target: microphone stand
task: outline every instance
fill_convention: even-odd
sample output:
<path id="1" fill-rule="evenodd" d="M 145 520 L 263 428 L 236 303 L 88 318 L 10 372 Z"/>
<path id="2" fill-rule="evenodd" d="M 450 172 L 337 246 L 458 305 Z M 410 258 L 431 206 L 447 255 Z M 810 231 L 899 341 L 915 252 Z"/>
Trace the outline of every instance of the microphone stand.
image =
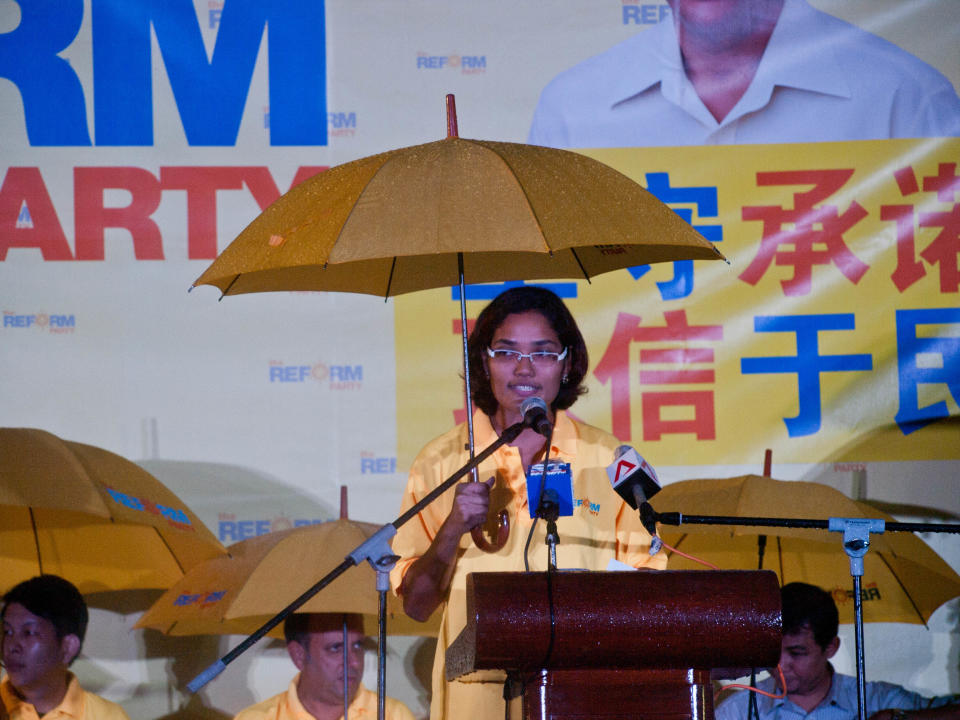
<path id="1" fill-rule="evenodd" d="M 559 541 L 557 522 L 559 515 L 559 500 L 555 491 L 546 488 L 552 443 L 553 425 L 549 424 L 549 431 L 546 435 L 546 442 L 538 503 L 536 514 L 546 521 L 546 532 L 545 543 L 548 547 L 548 572 L 557 571 L 557 563 L 556 548 Z"/>
<path id="2" fill-rule="evenodd" d="M 697 524 L 786 527 L 821 529 L 843 533 L 843 548 L 849 558 L 853 587 L 855 619 L 855 638 L 859 720 L 866 720 L 861 582 L 863 571 L 863 558 L 869 549 L 870 533 L 882 533 L 886 531 L 911 532 L 937 532 L 960 533 L 960 524 L 889 522 L 879 519 L 833 517 L 827 520 L 815 519 L 685 515 L 679 512 L 657 513 L 647 501 L 640 506 L 640 515 L 644 522 L 649 520 L 668 525 Z"/>
<path id="3" fill-rule="evenodd" d="M 513 441 L 529 424 L 524 422 L 519 422 L 503 430 L 499 438 L 478 454 L 394 521 L 385 525 L 348 555 L 343 562 L 318 581 L 233 649 L 202 671 L 187 684 L 188 689 L 195 693 L 210 681 L 272 629 L 347 570 L 365 560 L 369 562 L 376 572 L 379 597 L 378 688 L 378 720 L 384 720 L 385 703 L 386 613 L 386 592 L 390 589 L 389 574 L 399 556 L 394 554 L 388 542 L 402 525 L 411 519 L 464 476 L 470 472 L 503 445 Z"/>
<path id="4" fill-rule="evenodd" d="M 559 504 L 550 495 L 555 492 L 551 490 L 545 492 L 541 490 L 541 496 L 539 506 L 537 510 L 537 515 L 546 521 L 546 534 L 545 543 L 548 547 L 548 572 L 552 572 L 557 570 L 556 548 L 559 541 L 557 522 L 559 515 Z"/>

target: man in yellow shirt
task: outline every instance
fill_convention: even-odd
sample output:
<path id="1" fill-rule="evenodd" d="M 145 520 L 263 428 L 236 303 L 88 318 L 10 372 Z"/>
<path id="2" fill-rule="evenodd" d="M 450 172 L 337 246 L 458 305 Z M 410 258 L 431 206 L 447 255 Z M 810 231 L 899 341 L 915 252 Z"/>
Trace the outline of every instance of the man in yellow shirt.
<path id="1" fill-rule="evenodd" d="M 365 637 L 363 633 L 361 616 L 319 613 L 295 614 L 288 615 L 283 628 L 289 656 L 299 671 L 285 691 L 243 710 L 235 716 L 235 720 L 339 720 L 344 717 L 344 671 L 346 666 L 349 703 L 346 720 L 372 720 L 377 718 L 377 694 L 364 687 L 361 682 Z M 385 720 L 414 720 L 413 714 L 403 703 L 392 698 L 385 698 Z M 344 624 L 347 628 L 348 650 L 346 664 L 344 660 Z"/>
<path id="2" fill-rule="evenodd" d="M 1 616 L 3 628 L 2 656 L 6 674 L 0 685 L 0 718 L 14 720 L 112 720 L 130 720 L 121 706 L 84 690 L 68 667 L 80 653 L 88 620 L 88 611 L 82 596 L 73 584 L 56 575 L 42 575 L 20 583 L 4 595 Z"/>

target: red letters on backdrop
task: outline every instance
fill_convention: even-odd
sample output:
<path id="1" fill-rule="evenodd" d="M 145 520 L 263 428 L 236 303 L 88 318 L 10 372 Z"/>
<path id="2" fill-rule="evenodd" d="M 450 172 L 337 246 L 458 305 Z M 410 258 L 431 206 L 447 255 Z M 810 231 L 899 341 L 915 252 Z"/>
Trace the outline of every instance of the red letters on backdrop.
<path id="1" fill-rule="evenodd" d="M 187 194 L 187 242 L 189 259 L 213 259 L 217 256 L 216 196 L 217 190 L 237 190 L 246 186 L 260 208 L 264 209 L 281 195 L 268 167 L 178 167 L 161 167 L 159 178 L 146 169 L 133 167 L 74 167 L 75 254 L 71 250 L 39 169 L 34 167 L 10 167 L 0 188 L 0 261 L 6 260 L 9 248 L 37 248 L 45 260 L 105 260 L 104 237 L 107 228 L 123 228 L 131 234 L 136 259 L 141 260 L 163 260 L 164 256 L 162 232 L 151 216 L 159 206 L 164 191 L 184 190 Z M 130 203 L 122 207 L 107 207 L 104 202 L 105 192 L 112 189 L 124 190 L 130 194 Z M 290 187 L 328 168 L 324 166 L 300 166 Z"/>

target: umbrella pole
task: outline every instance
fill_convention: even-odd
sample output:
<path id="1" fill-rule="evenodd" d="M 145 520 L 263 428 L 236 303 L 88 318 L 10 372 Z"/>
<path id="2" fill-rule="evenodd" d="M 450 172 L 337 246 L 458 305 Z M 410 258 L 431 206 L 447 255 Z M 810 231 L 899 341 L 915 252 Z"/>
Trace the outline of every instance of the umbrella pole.
<path id="1" fill-rule="evenodd" d="M 458 253 L 459 298 L 460 306 L 463 361 L 465 385 L 465 405 L 467 420 L 469 460 L 473 460 L 475 451 L 473 417 L 472 395 L 468 346 L 468 336 L 466 310 L 463 253 Z M 475 466 L 471 471 L 471 477 L 474 482 L 478 481 L 478 474 Z"/>
<path id="2" fill-rule="evenodd" d="M 473 461 L 475 454 L 472 393 L 470 377 L 470 369 L 466 310 L 463 253 L 458 253 L 459 298 L 460 302 L 461 326 L 465 388 L 465 405 L 467 420 L 469 459 Z M 498 533 L 496 541 L 492 542 L 488 541 L 484 535 L 482 527 L 476 527 L 471 530 L 471 535 L 476 546 L 485 552 L 492 553 L 499 551 L 506 543 L 509 531 L 509 519 L 505 510 L 498 515 Z M 475 482 L 479 481 L 478 472 L 476 465 L 471 468 L 471 481 Z"/>

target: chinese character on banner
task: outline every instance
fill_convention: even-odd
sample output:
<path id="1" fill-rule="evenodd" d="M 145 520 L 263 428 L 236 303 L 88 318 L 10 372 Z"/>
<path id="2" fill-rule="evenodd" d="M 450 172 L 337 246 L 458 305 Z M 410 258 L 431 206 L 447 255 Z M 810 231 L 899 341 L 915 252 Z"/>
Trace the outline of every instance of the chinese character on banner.
<path id="1" fill-rule="evenodd" d="M 693 217 L 693 209 L 689 207 L 678 207 L 678 205 L 691 205 L 695 207 L 699 218 L 718 218 L 718 192 L 716 186 L 689 187 L 671 187 L 669 173 L 646 173 L 647 190 L 663 203 L 669 205 L 673 211 L 710 242 L 717 243 L 723 241 L 723 229 L 721 224 L 695 224 Z M 673 262 L 674 274 L 670 281 L 657 282 L 658 289 L 663 300 L 675 300 L 690 296 L 694 288 L 694 266 L 692 260 L 679 260 Z M 636 281 L 650 271 L 650 265 L 639 265 L 627 269 Z"/>
<path id="2" fill-rule="evenodd" d="M 939 419 L 949 417 L 949 408 L 944 400 L 920 408 L 919 403 L 919 388 L 920 384 L 945 385 L 956 403 L 960 403 L 960 308 L 896 310 L 897 355 L 899 378 L 899 408 L 895 419 L 903 434 L 907 435 Z M 918 326 L 954 325 L 953 335 L 948 337 L 945 331 L 938 336 L 930 336 L 918 331 Z"/>
<path id="3" fill-rule="evenodd" d="M 809 190 L 794 193 L 794 208 L 771 206 L 744 206 L 741 212 L 743 220 L 757 220 L 762 222 L 762 236 L 757 254 L 739 279 L 756 286 L 772 264 L 794 267 L 793 277 L 780 281 L 785 296 L 808 295 L 811 291 L 813 266 L 834 264 L 851 283 L 857 284 L 869 267 L 853 254 L 844 241 L 843 234 L 867 215 L 867 211 L 855 201 L 842 213 L 836 205 L 826 204 L 827 200 L 842 187 L 853 174 L 854 169 L 825 169 L 821 170 L 757 172 L 757 185 L 765 186 L 811 185 Z"/>
<path id="4" fill-rule="evenodd" d="M 853 313 L 786 316 L 755 316 L 754 321 L 755 332 L 792 332 L 796 334 L 797 356 L 749 357 L 741 358 L 741 374 L 796 373 L 798 381 L 799 412 L 796 417 L 784 419 L 790 437 L 812 435 L 819 431 L 821 426 L 821 397 L 820 374 L 825 372 L 862 371 L 872 370 L 872 356 L 868 354 L 824 355 L 819 354 L 818 337 L 820 331 L 841 330 L 852 330 L 856 327 Z"/>
<path id="5" fill-rule="evenodd" d="M 894 204 L 880 206 L 880 219 L 895 222 L 897 241 L 897 266 L 891 277 L 895 285 L 901 293 L 926 275 L 926 269 L 917 257 L 916 239 L 919 227 L 940 229 L 919 254 L 930 266 L 939 265 L 939 290 L 944 293 L 956 293 L 960 284 L 960 268 L 958 264 L 960 253 L 960 180 L 956 163 L 939 163 L 937 175 L 923 177 L 921 186 L 912 167 L 901 168 L 894 173 L 894 179 L 903 198 L 910 198 L 920 192 L 935 193 L 937 202 L 947 205 L 948 209 L 937 211 L 917 211 L 915 204 Z M 919 202 L 926 202 L 929 198 L 920 198 Z"/>
<path id="6" fill-rule="evenodd" d="M 630 385 L 630 349 L 632 343 L 642 343 L 639 355 L 640 366 L 641 400 L 643 423 L 643 440 L 657 441 L 665 434 L 694 433 L 698 440 L 712 440 L 716 438 L 713 387 L 715 372 L 709 365 L 714 362 L 714 350 L 707 345 L 723 339 L 723 329 L 721 325 L 697 326 L 688 324 L 685 310 L 664 311 L 665 325 L 641 326 L 642 317 L 619 312 L 612 337 L 593 374 L 601 383 L 610 387 L 612 403 L 612 432 L 624 442 L 632 440 Z M 694 416 L 690 419 L 669 419 L 662 417 L 664 408 L 689 408 Z M 655 387 L 677 385 L 710 386 L 706 389 L 687 389 L 653 390 L 651 386 Z"/>

